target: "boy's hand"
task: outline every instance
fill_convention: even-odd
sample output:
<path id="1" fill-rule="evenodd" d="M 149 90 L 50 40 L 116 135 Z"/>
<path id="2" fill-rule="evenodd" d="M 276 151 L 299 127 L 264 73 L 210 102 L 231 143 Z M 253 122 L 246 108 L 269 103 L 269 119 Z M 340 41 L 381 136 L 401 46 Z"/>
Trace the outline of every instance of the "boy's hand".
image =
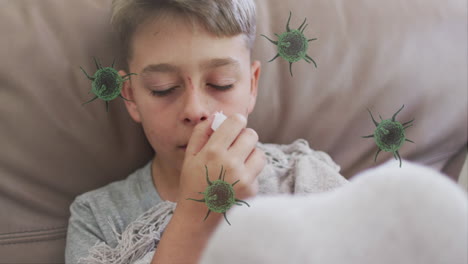
<path id="1" fill-rule="evenodd" d="M 256 195 L 258 188 L 257 176 L 262 170 L 265 165 L 265 157 L 263 152 L 255 147 L 258 140 L 258 135 L 253 129 L 245 128 L 247 123 L 246 118 L 239 114 L 235 114 L 227 118 L 214 133 L 211 128 L 212 117 L 200 123 L 195 127 L 186 149 L 185 158 L 181 174 L 179 198 L 178 203 L 189 203 L 198 208 L 193 201 L 186 201 L 187 198 L 203 199 L 202 195 L 198 193 L 204 191 L 208 185 L 206 181 L 205 168 L 205 164 L 207 166 L 210 180 L 213 181 L 218 179 L 221 166 L 226 170 L 225 181 L 231 184 L 238 180 L 240 181 L 234 186 L 235 193 L 235 197 L 242 200 Z M 204 213 L 206 213 L 206 206 L 204 206 Z"/>

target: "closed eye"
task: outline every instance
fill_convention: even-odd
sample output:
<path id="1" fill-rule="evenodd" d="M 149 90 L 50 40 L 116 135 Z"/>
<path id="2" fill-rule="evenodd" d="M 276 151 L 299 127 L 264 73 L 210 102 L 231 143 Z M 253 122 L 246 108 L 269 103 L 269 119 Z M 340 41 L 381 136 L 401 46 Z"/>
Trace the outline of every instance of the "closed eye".
<path id="1" fill-rule="evenodd" d="M 178 86 L 175 86 L 168 89 L 160 91 L 158 90 L 151 90 L 151 94 L 152 96 L 163 97 L 168 95 L 175 91 L 176 88 L 178 88 Z M 216 90 L 225 91 L 233 87 L 233 84 L 221 86 L 220 85 L 208 84 L 210 86 L 216 89 Z"/>
<path id="2" fill-rule="evenodd" d="M 227 90 L 233 87 L 233 84 L 222 86 L 211 84 L 207 84 L 210 86 L 218 90 L 223 91 Z"/>
<path id="3" fill-rule="evenodd" d="M 156 90 L 151 90 L 151 94 L 152 96 L 156 96 L 161 97 L 166 96 L 172 93 L 178 86 L 173 86 L 175 87 L 172 87 L 168 89 L 160 91 Z"/>

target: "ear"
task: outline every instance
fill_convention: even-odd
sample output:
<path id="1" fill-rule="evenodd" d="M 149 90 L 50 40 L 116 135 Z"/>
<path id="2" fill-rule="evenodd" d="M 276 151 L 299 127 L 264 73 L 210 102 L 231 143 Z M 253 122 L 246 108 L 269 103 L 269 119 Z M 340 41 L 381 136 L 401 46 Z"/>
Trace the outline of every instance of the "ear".
<path id="1" fill-rule="evenodd" d="M 258 85 L 258 81 L 260 76 L 261 70 L 261 65 L 260 61 L 256 60 L 252 62 L 251 69 L 251 81 L 250 98 L 248 108 L 248 113 L 246 114 L 250 114 L 253 110 L 255 106 L 257 95 Z"/>
<path id="2" fill-rule="evenodd" d="M 123 84 L 121 92 L 122 96 L 128 100 L 124 100 L 125 104 L 126 107 L 129 114 L 134 121 L 138 123 L 141 123 L 141 118 L 140 114 L 138 110 L 138 106 L 135 99 L 136 97 L 130 80 L 126 80 Z M 122 77 L 128 74 L 124 71 L 120 69 L 119 73 Z"/>

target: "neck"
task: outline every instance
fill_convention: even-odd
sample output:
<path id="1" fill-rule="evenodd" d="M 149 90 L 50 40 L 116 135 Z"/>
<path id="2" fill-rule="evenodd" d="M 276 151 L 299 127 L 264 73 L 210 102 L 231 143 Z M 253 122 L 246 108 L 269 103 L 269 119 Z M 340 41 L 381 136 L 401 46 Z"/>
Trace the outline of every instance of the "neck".
<path id="1" fill-rule="evenodd" d="M 180 170 L 173 167 L 167 166 L 167 164 L 171 164 L 170 162 L 166 162 L 155 156 L 152 162 L 152 167 L 151 171 L 154 184 L 157 191 L 161 199 L 171 201 L 176 203 L 179 191 L 179 186 Z"/>

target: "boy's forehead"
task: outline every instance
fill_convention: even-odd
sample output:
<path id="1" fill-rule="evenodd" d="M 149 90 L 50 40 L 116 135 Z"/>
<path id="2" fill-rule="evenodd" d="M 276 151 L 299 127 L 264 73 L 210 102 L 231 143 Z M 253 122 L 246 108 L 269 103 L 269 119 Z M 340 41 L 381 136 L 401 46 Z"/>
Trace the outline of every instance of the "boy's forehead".
<path id="1" fill-rule="evenodd" d="M 230 37 L 218 37 L 198 25 L 191 26 L 189 22 L 175 18 L 173 19 L 155 19 L 141 25 L 133 39 L 132 53 L 137 56 L 133 58 L 139 60 L 137 72 L 141 68 L 140 74 L 155 72 L 180 72 L 180 66 L 184 63 L 189 63 L 196 66 L 200 69 L 206 70 L 223 66 L 228 66 L 233 69 L 239 68 L 244 61 L 250 61 L 250 53 L 245 40 L 245 36 L 241 34 Z M 186 55 L 182 61 L 181 54 Z"/>
<path id="2" fill-rule="evenodd" d="M 154 36 L 161 33 L 166 34 L 176 33 L 184 30 L 192 32 L 204 31 L 204 29 L 200 23 L 195 20 L 190 20 L 178 14 L 169 15 L 168 14 L 158 17 L 153 17 L 147 20 L 143 23 L 137 26 L 137 31 L 145 31 L 146 34 L 150 34 Z"/>
<path id="3" fill-rule="evenodd" d="M 188 19 L 177 14 L 172 15 L 174 16 L 166 16 L 150 19 L 138 26 L 135 33 L 141 37 L 150 39 L 153 38 L 159 41 L 170 41 L 177 38 L 180 39 L 199 38 L 232 40 L 235 41 L 236 37 L 241 36 L 245 42 L 248 49 L 247 40 L 247 36 L 242 33 L 231 36 L 221 36 L 207 30 L 201 23 L 194 19 Z"/>
<path id="4" fill-rule="evenodd" d="M 228 66 L 235 70 L 240 68 L 240 61 L 232 57 L 224 57 L 222 58 L 213 58 L 204 60 L 199 63 L 199 68 L 203 70 L 209 70 L 220 67 Z M 157 64 L 151 64 L 144 67 L 141 74 L 143 75 L 148 74 L 154 72 L 180 72 L 180 68 L 176 65 L 171 64 L 167 63 L 161 63 Z"/>

